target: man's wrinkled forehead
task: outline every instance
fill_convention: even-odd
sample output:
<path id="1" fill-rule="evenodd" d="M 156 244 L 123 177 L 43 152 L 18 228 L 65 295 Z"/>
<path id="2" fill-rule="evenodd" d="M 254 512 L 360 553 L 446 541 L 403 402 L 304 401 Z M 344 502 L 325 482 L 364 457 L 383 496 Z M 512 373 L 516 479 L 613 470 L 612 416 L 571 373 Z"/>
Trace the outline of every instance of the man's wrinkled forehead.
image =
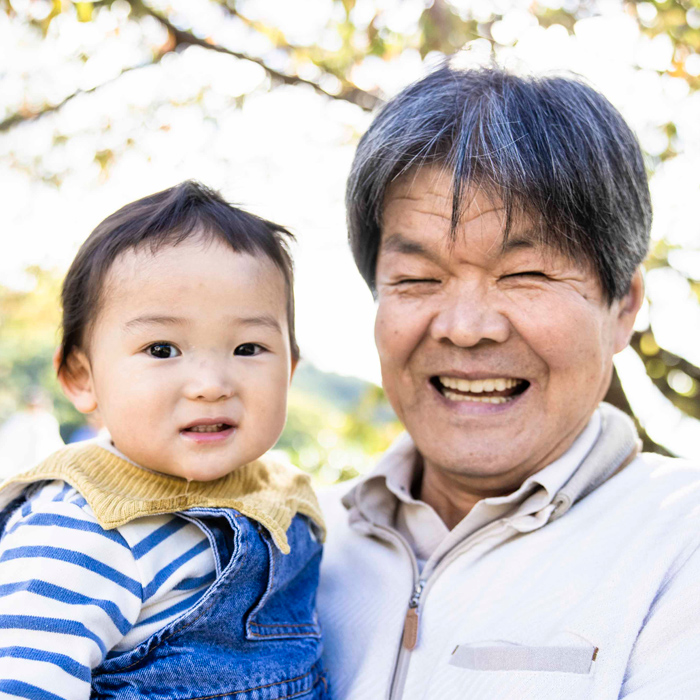
<path id="1" fill-rule="evenodd" d="M 384 198 L 384 214 L 388 205 L 403 206 L 409 208 L 419 206 L 426 214 L 451 220 L 453 197 L 453 175 L 451 170 L 441 166 L 433 165 L 431 166 L 415 167 L 411 168 L 392 181 L 386 190 Z"/>
<path id="2" fill-rule="evenodd" d="M 495 226 L 502 231 L 500 246 L 496 245 L 493 255 L 503 255 L 515 250 L 534 249 L 543 253 L 552 252 L 551 246 L 543 244 L 545 239 L 540 223 L 521 209 L 511 212 L 510 221 L 501 198 L 482 189 L 466 189 L 462 196 L 463 203 L 457 225 L 452 229 L 453 185 L 452 176 L 449 171 L 434 166 L 409 172 L 396 179 L 387 190 L 384 202 L 379 253 L 397 253 L 431 257 L 431 250 L 440 253 L 449 252 L 462 237 L 488 227 L 491 232 Z M 422 241 L 417 241 L 408 232 L 417 230 L 430 232 L 429 237 L 421 236 Z"/>
<path id="3" fill-rule="evenodd" d="M 450 252 L 457 243 L 459 236 L 465 234 L 457 232 L 455 237 L 446 235 L 434 242 L 426 243 L 413 239 L 409 234 L 405 234 L 399 231 L 383 234 L 380 246 L 380 253 L 396 253 L 404 255 L 420 256 L 429 259 L 438 256 L 438 252 Z M 531 250 L 543 255 L 551 254 L 555 252 L 551 247 L 541 242 L 540 236 L 534 229 L 528 229 L 511 234 L 506 239 L 501 241 L 501 245 L 493 249 L 493 255 L 504 255 L 517 250 Z"/>

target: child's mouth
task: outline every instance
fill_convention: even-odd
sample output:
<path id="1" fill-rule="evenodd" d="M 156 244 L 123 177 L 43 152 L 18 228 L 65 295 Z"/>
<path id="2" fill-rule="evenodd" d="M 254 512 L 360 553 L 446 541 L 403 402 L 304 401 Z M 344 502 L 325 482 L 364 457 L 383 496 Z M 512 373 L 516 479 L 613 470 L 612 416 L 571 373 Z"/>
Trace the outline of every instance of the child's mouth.
<path id="1" fill-rule="evenodd" d="M 201 433 L 218 433 L 233 427 L 234 426 L 224 423 L 219 423 L 211 425 L 199 425 L 190 427 L 185 429 L 186 432 Z"/>
<path id="2" fill-rule="evenodd" d="M 193 422 L 180 430 L 181 437 L 196 443 L 217 443 L 226 440 L 229 436 L 233 435 L 237 428 L 237 424 L 218 418 L 218 419 L 198 421 Z"/>

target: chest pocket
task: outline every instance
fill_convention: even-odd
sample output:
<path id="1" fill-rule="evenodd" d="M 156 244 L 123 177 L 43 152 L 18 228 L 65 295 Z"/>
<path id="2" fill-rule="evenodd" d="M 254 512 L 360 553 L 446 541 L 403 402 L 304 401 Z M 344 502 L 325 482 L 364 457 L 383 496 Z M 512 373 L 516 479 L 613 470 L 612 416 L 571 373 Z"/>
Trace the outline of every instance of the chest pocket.
<path id="1" fill-rule="evenodd" d="M 598 651 L 594 645 L 576 636 L 564 633 L 550 643 L 536 642 L 532 644 L 505 640 L 471 641 L 458 645 L 443 668 L 441 681 L 456 695 L 467 695 L 474 700 L 561 700 L 587 700 L 590 696 Z"/>
<path id="2" fill-rule="evenodd" d="M 589 674 L 597 654 L 597 649 L 591 645 L 579 646 L 525 646 L 516 644 L 489 643 L 473 645 L 461 645 L 456 648 L 449 663 L 455 667 L 481 671 L 523 671 L 569 673 L 584 675 Z"/>
<path id="3" fill-rule="evenodd" d="M 287 533 L 291 551 L 288 555 L 282 554 L 269 537 L 265 538 L 269 554 L 269 572 L 266 590 L 258 603 L 249 613 L 246 623 L 246 638 L 253 640 L 299 637 L 320 638 L 321 634 L 316 613 L 316 596 L 322 547 L 311 529 L 312 525 L 304 516 L 296 515 Z"/>

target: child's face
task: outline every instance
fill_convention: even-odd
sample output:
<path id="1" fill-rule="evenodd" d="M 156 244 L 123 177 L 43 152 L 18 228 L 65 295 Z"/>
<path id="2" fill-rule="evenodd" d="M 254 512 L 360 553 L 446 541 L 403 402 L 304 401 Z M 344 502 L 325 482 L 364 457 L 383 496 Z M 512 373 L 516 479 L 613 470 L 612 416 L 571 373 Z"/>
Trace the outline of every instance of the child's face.
<path id="1" fill-rule="evenodd" d="M 167 246 L 152 254 L 148 249 L 127 251 L 115 261 L 105 281 L 103 304 L 90 336 L 87 353 L 76 358 L 84 373 L 62 383 L 80 411 L 98 409 L 116 447 L 140 466 L 194 480 L 214 480 L 253 460 L 273 446 L 282 431 L 286 417 L 286 397 L 292 371 L 289 340 L 285 283 L 282 273 L 269 259 L 236 253 L 219 242 L 193 239 L 176 246 Z"/>

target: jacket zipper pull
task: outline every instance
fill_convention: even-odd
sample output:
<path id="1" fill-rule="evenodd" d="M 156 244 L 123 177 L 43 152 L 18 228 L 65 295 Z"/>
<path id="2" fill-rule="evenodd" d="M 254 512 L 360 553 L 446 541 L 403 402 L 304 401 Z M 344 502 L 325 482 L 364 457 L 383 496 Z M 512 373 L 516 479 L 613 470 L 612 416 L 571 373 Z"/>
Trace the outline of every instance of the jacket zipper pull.
<path id="1" fill-rule="evenodd" d="M 411 651 L 416 647 L 418 638 L 419 620 L 418 608 L 422 592 L 425 585 L 425 581 L 419 580 L 415 587 L 409 603 L 408 611 L 406 615 L 402 642 L 405 649 Z"/>

